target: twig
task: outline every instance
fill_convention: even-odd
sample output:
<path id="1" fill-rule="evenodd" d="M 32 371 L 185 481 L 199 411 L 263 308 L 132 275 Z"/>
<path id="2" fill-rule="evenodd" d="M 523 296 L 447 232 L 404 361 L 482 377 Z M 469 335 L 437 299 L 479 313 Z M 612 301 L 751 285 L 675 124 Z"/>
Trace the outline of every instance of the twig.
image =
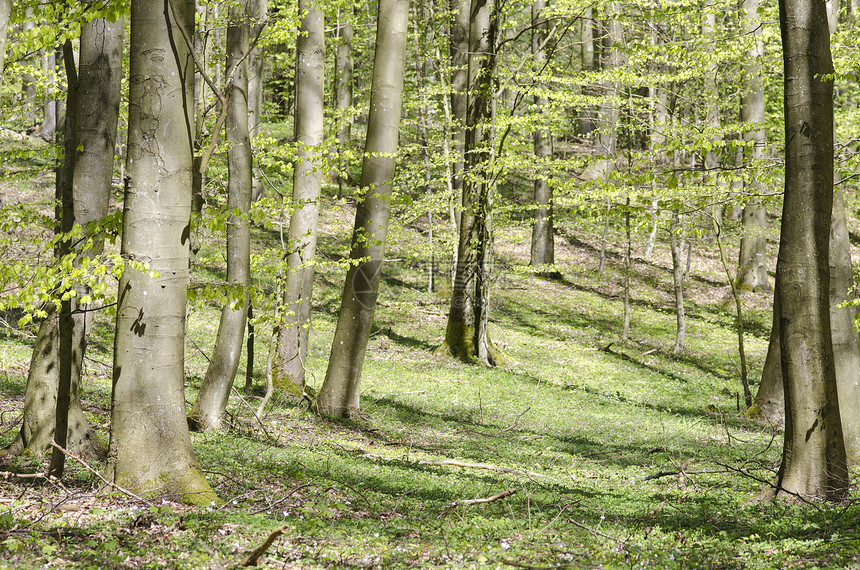
<path id="1" fill-rule="evenodd" d="M 263 432 L 269 440 L 278 441 L 270 435 L 261 419 L 258 415 L 258 413 L 245 399 L 240 393 L 235 386 L 231 386 L 231 389 L 240 400 L 244 404 L 248 407 L 254 417 L 260 426 Z"/>
<path id="2" fill-rule="evenodd" d="M 257 566 L 258 560 L 271 546 L 281 535 L 285 534 L 289 527 L 288 525 L 284 525 L 271 533 L 264 542 L 246 557 L 239 565 L 239 567 Z"/>
<path id="3" fill-rule="evenodd" d="M 93 468 L 85 461 L 81 458 L 71 453 L 59 445 L 52 441 L 52 446 L 56 448 L 68 457 L 78 461 L 86 469 L 98 477 L 101 481 L 107 485 L 128 496 L 149 506 L 153 506 L 152 502 L 104 478 L 98 471 Z"/>
<path id="4" fill-rule="evenodd" d="M 500 500 L 516 493 L 516 489 L 509 489 L 487 497 L 483 498 L 454 501 L 448 504 L 447 508 L 452 508 L 456 506 L 469 506 L 477 504 L 484 504 L 494 502 Z"/>
<path id="5" fill-rule="evenodd" d="M 278 500 L 260 509 L 254 511 L 249 514 L 255 515 L 272 508 L 278 505 L 283 502 L 289 498 L 301 489 L 306 488 L 313 484 L 307 483 L 308 484 L 303 484 L 295 488 L 291 491 L 285 496 Z"/>
<path id="6" fill-rule="evenodd" d="M 569 522 L 597 536 L 608 539 L 620 544 L 624 544 L 626 541 L 622 539 L 617 538 L 607 534 L 571 519 Z"/>

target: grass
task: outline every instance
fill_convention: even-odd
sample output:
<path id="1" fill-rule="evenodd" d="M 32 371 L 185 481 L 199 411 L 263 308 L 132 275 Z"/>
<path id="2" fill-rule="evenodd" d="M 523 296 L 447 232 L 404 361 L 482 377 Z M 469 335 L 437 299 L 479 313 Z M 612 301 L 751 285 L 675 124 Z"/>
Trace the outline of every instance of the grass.
<path id="1" fill-rule="evenodd" d="M 634 264 L 632 339 L 621 343 L 621 228 L 613 228 L 608 267 L 602 275 L 594 273 L 602 221 L 585 219 L 560 228 L 556 244 L 562 280 L 545 280 L 526 271 L 527 228 L 498 228 L 498 267 L 493 294 L 491 336 L 515 364 L 505 368 L 486 368 L 436 355 L 448 314 L 445 295 L 426 291 L 424 260 L 413 252 L 421 234 L 409 228 L 398 228 L 381 284 L 380 302 L 362 378 L 361 422 L 326 421 L 295 401 L 276 398 L 260 423 L 251 416 L 261 388 L 230 398 L 228 431 L 192 435 L 199 461 L 224 504 L 195 509 L 165 500 L 149 505 L 101 489 L 97 477 L 73 460 L 63 484 L 8 478 L 0 481 L 0 568 L 62 567 L 83 568 L 221 568 L 234 566 L 278 527 L 287 529 L 262 558 L 265 568 L 401 567 L 508 568 L 712 568 L 857 567 L 860 563 L 856 505 L 755 505 L 748 501 L 772 479 L 779 462 L 781 434 L 748 420 L 738 411 L 739 373 L 731 297 L 721 277 L 712 238 L 701 236 L 694 247 L 693 272 L 687 283 L 688 332 L 686 353 L 671 355 L 674 331 L 668 253 L 662 243 L 652 258 Z M 323 264 L 318 275 L 312 344 L 307 363 L 311 386 L 318 389 L 324 377 L 343 276 L 335 264 Z M 0 338 L 1 444 L 17 431 L 30 347 L 27 338 L 12 332 Z M 90 345 L 84 400 L 86 410 L 105 437 L 109 415 L 111 324 L 102 316 Z M 218 321 L 218 306 L 200 301 L 189 310 L 187 354 L 187 397 L 190 403 L 205 369 Z M 744 299 L 751 325 L 746 339 L 753 380 L 759 376 L 767 345 L 770 299 L 750 294 Z M 351 209 L 328 198 L 321 242 L 325 258 L 334 262 L 345 253 Z M 205 245 L 198 280 L 219 279 L 220 237 L 212 234 Z M 259 230 L 257 251 L 276 246 L 277 235 Z M 470 505 L 464 501 L 491 497 L 509 489 L 515 492 L 495 501 Z M 265 326 L 259 336 L 258 363 L 265 361 Z"/>

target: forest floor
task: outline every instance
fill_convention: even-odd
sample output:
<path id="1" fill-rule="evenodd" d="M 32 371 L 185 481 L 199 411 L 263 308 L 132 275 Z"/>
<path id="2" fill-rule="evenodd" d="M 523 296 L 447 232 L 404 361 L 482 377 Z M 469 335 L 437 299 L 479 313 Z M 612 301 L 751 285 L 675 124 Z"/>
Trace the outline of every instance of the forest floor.
<path id="1" fill-rule="evenodd" d="M 750 500 L 773 479 L 779 463 L 782 433 L 744 417 L 733 303 L 714 237 L 705 230 L 694 239 L 686 286 L 687 340 L 684 354 L 672 355 L 675 328 L 670 263 L 663 230 L 653 255 L 642 259 L 647 231 L 635 232 L 630 340 L 622 343 L 623 227 L 612 222 L 605 271 L 596 273 L 603 219 L 562 211 L 555 243 L 561 279 L 545 279 L 527 270 L 530 227 L 507 217 L 496 229 L 498 258 L 492 295 L 491 337 L 511 361 L 506 367 L 488 368 L 437 354 L 445 326 L 448 303 L 443 269 L 430 293 L 421 221 L 394 228 L 362 381 L 361 422 L 321 420 L 304 402 L 276 396 L 259 420 L 252 412 L 261 399 L 268 334 L 260 322 L 254 387 L 245 393 L 241 377 L 229 405 L 228 430 L 192 435 L 198 459 L 224 504 L 195 509 L 167 499 L 143 502 L 104 488 L 89 466 L 72 459 L 62 483 L 7 474 L 0 481 L 0 568 L 233 568 L 275 531 L 280 533 L 259 561 L 266 568 L 787 568 L 860 567 L 860 511 L 856 489 L 846 505 L 754 503 Z M 353 208 L 328 195 L 324 215 L 311 347 L 307 363 L 309 384 L 318 390 L 324 376 L 344 274 L 335 262 L 345 254 Z M 9 328 L 0 333 L 0 446 L 19 430 L 33 331 Z M 83 403 L 99 434 L 107 438 L 110 402 L 111 320 L 100 315 L 88 349 Z M 218 321 L 218 305 L 201 299 L 189 304 L 186 398 L 192 402 L 207 364 Z M 753 383 L 759 379 L 769 336 L 771 297 L 765 293 L 744 296 L 747 359 Z M 210 234 L 194 268 L 198 283 L 224 278 L 220 235 Z M 278 233 L 257 229 L 254 238 L 260 259 L 278 249 Z M 43 467 L 13 458 L 0 472 L 39 471 Z M 726 251 L 736 252 L 737 241 L 727 238 Z M 773 261 L 776 229 L 770 236 Z"/>

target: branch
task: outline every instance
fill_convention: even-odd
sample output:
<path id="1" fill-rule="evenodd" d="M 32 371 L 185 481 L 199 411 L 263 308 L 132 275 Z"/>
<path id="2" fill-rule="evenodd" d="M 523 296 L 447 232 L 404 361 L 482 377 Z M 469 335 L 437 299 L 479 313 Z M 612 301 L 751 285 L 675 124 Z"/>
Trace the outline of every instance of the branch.
<path id="1" fill-rule="evenodd" d="M 149 506 L 154 506 L 152 502 L 104 478 L 98 471 L 93 468 L 85 461 L 81 458 L 71 453 L 56 443 L 52 441 L 52 446 L 55 447 L 67 457 L 74 459 L 83 465 L 83 467 L 98 477 L 101 481 L 107 485 L 128 496 Z"/>
<path id="2" fill-rule="evenodd" d="M 452 508 L 456 506 L 469 506 L 477 504 L 484 504 L 494 502 L 500 500 L 516 493 L 516 489 L 508 489 L 486 498 L 470 499 L 457 501 L 453 501 L 447 505 L 448 508 Z"/>
<path id="3" fill-rule="evenodd" d="M 285 534 L 289 527 L 288 525 L 284 525 L 271 533 L 264 542 L 246 557 L 238 566 L 240 567 L 257 566 L 258 560 L 271 546 L 281 535 Z"/>

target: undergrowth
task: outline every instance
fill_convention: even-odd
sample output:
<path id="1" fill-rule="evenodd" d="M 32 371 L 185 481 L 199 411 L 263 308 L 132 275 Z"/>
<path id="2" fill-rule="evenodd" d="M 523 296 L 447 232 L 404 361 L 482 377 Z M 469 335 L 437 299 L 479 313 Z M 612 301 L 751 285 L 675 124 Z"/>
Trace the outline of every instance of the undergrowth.
<path id="1" fill-rule="evenodd" d="M 487 368 L 437 355 L 446 320 L 445 267 L 437 267 L 439 290 L 427 291 L 427 265 L 407 245 L 422 238 L 415 229 L 399 228 L 400 241 L 391 244 L 362 382 L 361 421 L 323 421 L 301 402 L 276 397 L 259 420 L 251 412 L 259 403 L 268 332 L 260 331 L 253 389 L 233 392 L 226 431 L 192 435 L 197 456 L 224 504 L 194 509 L 166 499 L 147 503 L 110 491 L 85 464 L 72 459 L 63 483 L 7 475 L 0 483 L 0 568 L 226 568 L 238 564 L 273 531 L 284 530 L 260 560 L 270 568 L 399 567 L 518 568 L 713 568 L 854 567 L 860 564 L 859 510 L 853 502 L 842 505 L 751 504 L 750 498 L 774 479 L 783 435 L 744 418 L 739 407 L 740 384 L 733 311 L 728 285 L 721 281 L 711 237 L 701 236 L 695 245 L 692 277 L 687 281 L 688 311 L 687 351 L 672 355 L 674 324 L 666 246 L 633 265 L 632 339 L 621 343 L 622 228 L 612 228 L 607 270 L 595 273 L 602 221 L 585 219 L 564 225 L 555 242 L 562 279 L 544 279 L 527 271 L 527 229 L 500 228 L 489 334 L 513 362 L 506 368 Z M 24 330 L 0 337 L 2 444 L 18 430 L 31 339 Z M 311 386 L 318 389 L 324 376 L 343 276 L 334 264 L 319 268 L 308 375 Z M 105 438 L 109 421 L 111 324 L 105 318 L 94 330 L 86 365 L 84 408 Z M 202 301 L 189 306 L 186 396 L 191 403 L 205 369 L 218 321 L 218 306 Z M 744 299 L 750 324 L 746 340 L 753 380 L 759 376 L 767 345 L 770 298 L 750 294 Z M 339 219 L 324 219 L 323 256 L 334 261 L 346 253 L 349 204 L 328 198 Z M 218 260 L 219 237 L 210 235 L 200 259 Z M 276 236 L 258 229 L 255 242 L 260 251 L 275 246 Z M 205 280 L 219 270 L 208 263 L 195 274 Z M 9 463 L 5 472 L 27 467 Z"/>

